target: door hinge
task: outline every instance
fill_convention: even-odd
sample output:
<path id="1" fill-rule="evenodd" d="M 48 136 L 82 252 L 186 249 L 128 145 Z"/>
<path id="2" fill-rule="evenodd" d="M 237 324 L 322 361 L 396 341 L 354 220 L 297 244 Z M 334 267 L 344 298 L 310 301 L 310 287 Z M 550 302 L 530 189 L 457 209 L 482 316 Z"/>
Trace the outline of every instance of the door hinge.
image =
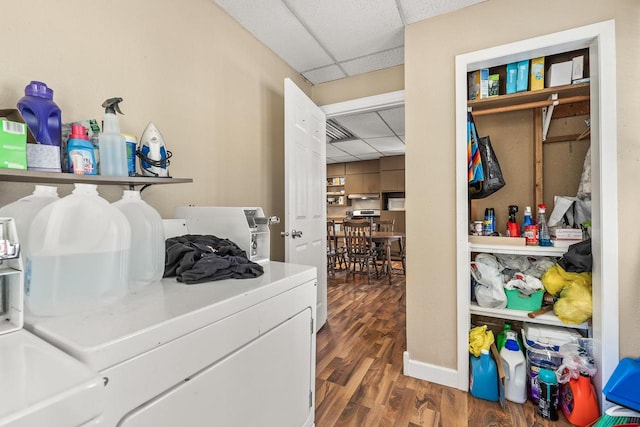
<path id="1" fill-rule="evenodd" d="M 312 390 L 309 390 L 309 408 L 312 408 L 313 406 L 313 394 Z"/>
<path id="2" fill-rule="evenodd" d="M 314 330 L 314 320 L 312 317 L 310 320 L 310 332 L 313 336 Z"/>

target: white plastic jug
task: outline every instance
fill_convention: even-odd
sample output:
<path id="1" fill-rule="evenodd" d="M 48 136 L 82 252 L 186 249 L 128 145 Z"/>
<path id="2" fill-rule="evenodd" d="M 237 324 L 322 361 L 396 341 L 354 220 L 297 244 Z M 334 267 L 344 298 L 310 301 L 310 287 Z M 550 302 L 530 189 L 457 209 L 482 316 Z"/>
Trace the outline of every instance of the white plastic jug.
<path id="1" fill-rule="evenodd" d="M 162 219 L 158 212 L 151 206 L 141 199 L 140 192 L 136 191 L 125 190 L 122 199 L 112 204 L 128 218 L 131 230 L 131 248 L 129 262 L 129 285 L 134 287 L 144 285 L 158 281 L 162 278 L 164 272 L 165 250 L 165 243 Z"/>
<path id="2" fill-rule="evenodd" d="M 14 218 L 23 257 L 26 258 L 28 251 L 28 239 L 30 226 L 33 219 L 38 212 L 47 205 L 59 199 L 56 187 L 39 185 L 36 185 L 33 193 L 14 202 L 6 205 L 0 208 L 0 217 L 10 217 Z"/>
<path id="3" fill-rule="evenodd" d="M 28 311 L 37 316 L 56 316 L 86 311 L 102 303 L 114 302 L 127 292 L 128 263 L 131 233 L 129 224 L 124 214 L 98 195 L 96 185 L 76 184 L 72 194 L 48 205 L 39 212 L 32 221 L 29 240 L 30 254 L 28 258 L 25 279 L 25 292 Z"/>
<path id="4" fill-rule="evenodd" d="M 527 400 L 526 377 L 526 363 L 524 355 L 515 339 L 509 337 L 500 352 L 501 363 L 505 372 L 505 398 L 516 403 L 523 403 Z"/>

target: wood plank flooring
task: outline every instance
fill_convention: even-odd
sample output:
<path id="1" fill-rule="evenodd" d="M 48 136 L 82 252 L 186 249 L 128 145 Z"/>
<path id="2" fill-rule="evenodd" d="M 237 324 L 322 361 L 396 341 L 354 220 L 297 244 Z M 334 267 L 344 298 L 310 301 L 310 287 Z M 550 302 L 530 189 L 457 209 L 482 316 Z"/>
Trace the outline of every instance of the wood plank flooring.
<path id="1" fill-rule="evenodd" d="M 477 427 L 518 427 L 522 426 L 541 427 L 564 427 L 570 425 L 561 414 L 558 422 L 546 421 L 537 415 L 535 406 L 529 402 L 523 405 L 508 402 L 504 410 L 496 403 L 474 398 L 466 392 L 409 377 L 403 375 L 403 353 L 406 349 L 405 308 L 405 276 L 396 273 L 390 286 L 386 277 L 367 283 L 366 277 L 357 277 L 349 282 L 345 282 L 345 273 L 337 272 L 335 278 L 328 279 L 328 321 L 317 334 L 316 411 L 315 423 L 316 427 L 349 426 L 355 427 L 376 426 L 415 427 L 419 426 L 442 427 L 472 426 Z"/>

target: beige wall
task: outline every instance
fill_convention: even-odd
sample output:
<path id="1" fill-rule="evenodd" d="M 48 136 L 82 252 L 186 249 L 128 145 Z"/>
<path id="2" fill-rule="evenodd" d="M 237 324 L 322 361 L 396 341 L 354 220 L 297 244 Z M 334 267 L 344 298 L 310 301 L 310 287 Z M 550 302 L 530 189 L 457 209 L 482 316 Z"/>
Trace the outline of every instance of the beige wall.
<path id="1" fill-rule="evenodd" d="M 117 96 L 124 98 L 120 120 L 122 132 L 140 135 L 148 122 L 153 121 L 160 130 L 173 157 L 169 172 L 176 177 L 192 177 L 194 183 L 151 187 L 143 192 L 143 198 L 156 208 L 164 218 L 172 217 L 174 206 L 186 204 L 232 206 L 262 206 L 267 215 L 284 216 L 283 79 L 288 76 L 310 95 L 311 85 L 272 52 L 260 43 L 210 0 L 158 0 L 66 1 L 26 0 L 3 5 L 4 22 L 0 29 L 0 35 L 7 49 L 0 78 L 0 108 L 13 108 L 23 93 L 24 86 L 31 80 L 42 80 L 55 90 L 54 100 L 61 108 L 64 122 L 102 117 L 101 103 L 107 98 Z M 33 185 L 0 182 L 0 205 L 32 192 Z M 274 259 L 284 259 L 284 245 L 281 239 L 273 238 L 272 253 Z M 122 196 L 120 189 L 100 186 L 99 191 L 112 201 Z M 279 235 L 281 224 L 273 228 L 273 235 Z M 70 189 L 64 186 L 59 191 L 65 195 Z"/>
<path id="2" fill-rule="evenodd" d="M 514 2 L 507 0 L 491 0 L 465 9 L 408 26 L 405 33 L 405 82 L 407 145 L 406 156 L 406 193 L 409 201 L 407 214 L 408 256 L 407 301 L 407 344 L 411 359 L 456 370 L 456 262 L 455 233 L 454 96 L 454 60 L 456 55 L 605 20 L 616 19 L 618 147 L 620 335 L 620 356 L 638 356 L 640 352 L 640 333 L 637 327 L 640 323 L 640 287 L 637 282 L 640 275 L 640 229 L 637 224 L 640 140 L 634 126 L 640 116 L 638 70 L 640 66 L 640 3 L 634 0 L 621 0 L 613 2 L 567 0 L 562 2 L 547 0 L 514 6 Z"/>
<path id="3" fill-rule="evenodd" d="M 404 89 L 404 66 L 401 65 L 381 70 L 371 72 L 351 77 L 325 83 L 314 85 L 311 92 L 313 101 L 320 106 L 376 95 L 392 92 Z"/>

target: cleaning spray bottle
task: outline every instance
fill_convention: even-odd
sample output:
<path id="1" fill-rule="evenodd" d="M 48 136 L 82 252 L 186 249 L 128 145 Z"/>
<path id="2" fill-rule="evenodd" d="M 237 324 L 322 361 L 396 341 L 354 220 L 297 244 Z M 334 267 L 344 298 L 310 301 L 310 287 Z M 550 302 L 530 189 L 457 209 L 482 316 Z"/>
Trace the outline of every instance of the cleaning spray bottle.
<path id="1" fill-rule="evenodd" d="M 125 138 L 120 132 L 119 124 L 116 112 L 123 114 L 120 109 L 118 104 L 124 100 L 121 98 L 109 98 L 102 105 L 105 109 L 103 131 L 99 137 L 100 167 L 100 174 L 108 176 L 128 176 L 128 171 L 126 149 Z"/>
<path id="2" fill-rule="evenodd" d="M 163 177 L 168 177 L 168 171 L 169 159 L 171 156 L 171 152 L 167 151 L 161 133 L 153 123 L 149 122 L 142 134 L 140 141 L 140 146 L 137 153 L 140 158 L 140 163 L 143 174 L 148 176 Z"/>
<path id="3" fill-rule="evenodd" d="M 520 237 L 520 229 L 516 219 L 516 214 L 519 210 L 517 205 L 510 205 L 508 208 L 509 219 L 507 225 L 507 237 Z"/>

